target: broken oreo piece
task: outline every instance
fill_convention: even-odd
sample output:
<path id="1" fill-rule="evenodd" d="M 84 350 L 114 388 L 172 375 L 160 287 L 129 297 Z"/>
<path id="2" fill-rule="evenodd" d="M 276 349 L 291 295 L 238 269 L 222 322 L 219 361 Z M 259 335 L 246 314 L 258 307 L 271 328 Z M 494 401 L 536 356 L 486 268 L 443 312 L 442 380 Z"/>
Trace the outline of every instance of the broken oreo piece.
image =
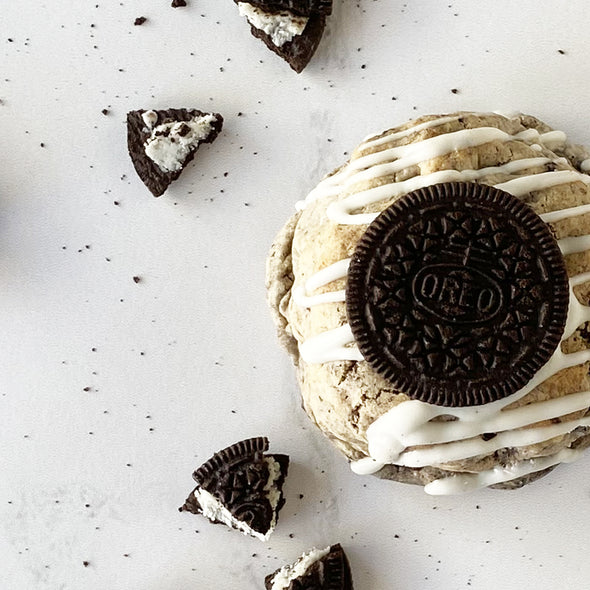
<path id="1" fill-rule="evenodd" d="M 322 550 L 313 549 L 305 553 L 291 565 L 287 565 L 279 569 L 265 578 L 265 590 L 353 590 L 353 583 L 349 564 L 346 556 L 339 543 Z"/>
<path id="2" fill-rule="evenodd" d="M 288 63 L 293 70 L 299 73 L 306 67 L 315 52 L 323 34 L 326 22 L 326 17 L 331 14 L 332 6 L 332 0 L 255 0 L 249 1 L 233 0 L 238 6 L 241 15 L 246 17 L 251 26 L 251 33 L 256 37 L 262 40 L 270 50 L 278 55 Z"/>
<path id="3" fill-rule="evenodd" d="M 523 387 L 550 358 L 559 344 L 565 325 L 569 301 L 569 283 L 562 254 L 549 228 L 526 204 L 504 191 L 473 183 L 443 183 L 412 192 L 396 201 L 371 224 L 359 242 L 350 263 L 346 298 L 348 318 L 354 337 L 365 360 L 397 389 L 415 399 L 438 405 L 455 407 L 485 404 L 508 396 Z"/>
<path id="4" fill-rule="evenodd" d="M 282 490 L 288 470 L 289 460 L 288 456 L 279 454 L 264 454 L 269 448 L 268 438 L 259 437 L 241 441 L 220 451 L 193 473 L 197 486 L 189 496 L 180 510 L 205 515 L 211 522 L 224 524 L 263 541 L 268 540 L 276 525 L 279 512 L 285 502 Z"/>
<path id="5" fill-rule="evenodd" d="M 196 151 L 201 144 L 213 142 L 221 130 L 224 118 L 218 113 L 206 113 L 196 109 L 182 109 L 150 110 L 140 110 L 132 111 L 127 114 L 127 128 L 128 150 L 136 171 L 141 179 L 155 197 L 162 195 L 171 183 L 178 178 L 185 167 L 194 157 Z"/>

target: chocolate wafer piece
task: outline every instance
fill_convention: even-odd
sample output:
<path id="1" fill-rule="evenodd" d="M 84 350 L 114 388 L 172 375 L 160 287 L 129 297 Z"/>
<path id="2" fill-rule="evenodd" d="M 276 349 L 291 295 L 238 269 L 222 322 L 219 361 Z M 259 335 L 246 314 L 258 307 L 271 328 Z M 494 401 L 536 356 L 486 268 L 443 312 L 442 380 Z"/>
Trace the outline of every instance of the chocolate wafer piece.
<path id="1" fill-rule="evenodd" d="M 193 476 L 198 486 L 193 490 L 180 510 L 203 515 L 213 522 L 224 524 L 261 540 L 268 540 L 276 525 L 279 512 L 285 502 L 282 489 L 288 470 L 289 460 L 288 456 L 279 454 L 265 454 L 269 445 L 267 438 L 259 437 L 241 441 L 220 451 L 194 472 Z"/>
<path id="2" fill-rule="evenodd" d="M 196 109 L 184 109 L 148 110 L 140 110 L 132 111 L 127 114 L 127 128 L 128 150 L 137 174 L 155 197 L 163 194 L 171 183 L 178 178 L 186 166 L 194 157 L 195 153 L 201 144 L 213 142 L 221 130 L 224 118 L 218 113 L 206 113 Z"/>
<path id="3" fill-rule="evenodd" d="M 473 183 L 443 183 L 412 192 L 396 201 L 371 224 L 359 242 L 349 268 L 346 300 L 350 326 L 362 355 L 373 368 L 392 383 L 395 388 L 415 399 L 442 406 L 480 405 L 503 398 L 522 388 L 551 357 L 559 344 L 565 325 L 569 301 L 568 279 L 562 254 L 549 228 L 526 204 L 504 191 Z"/>
<path id="4" fill-rule="evenodd" d="M 340 544 L 336 544 L 322 550 L 313 549 L 305 553 L 293 564 L 284 566 L 265 578 L 265 590 L 353 590 L 353 583 L 349 564 L 346 556 Z"/>
<path id="5" fill-rule="evenodd" d="M 249 2 L 234 0 L 240 9 L 240 13 L 247 18 L 251 26 L 251 33 L 265 43 L 269 50 L 277 54 L 288 63 L 293 70 L 299 73 L 306 67 L 316 50 L 322 37 L 326 22 L 326 17 L 331 14 L 332 6 L 332 0 L 253 0 Z"/>

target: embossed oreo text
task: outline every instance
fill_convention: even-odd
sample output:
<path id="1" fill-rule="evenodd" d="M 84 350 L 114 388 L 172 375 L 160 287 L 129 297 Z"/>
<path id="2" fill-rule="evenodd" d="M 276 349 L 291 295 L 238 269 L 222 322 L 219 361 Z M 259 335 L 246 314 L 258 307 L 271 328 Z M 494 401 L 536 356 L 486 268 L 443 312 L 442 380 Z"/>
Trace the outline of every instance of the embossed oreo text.
<path id="1" fill-rule="evenodd" d="M 422 307 L 440 320 L 452 323 L 464 323 L 473 324 L 492 320 L 501 307 L 503 300 L 502 289 L 495 279 L 474 268 L 457 264 L 434 264 L 423 268 L 417 273 L 412 282 L 412 292 L 417 301 Z"/>

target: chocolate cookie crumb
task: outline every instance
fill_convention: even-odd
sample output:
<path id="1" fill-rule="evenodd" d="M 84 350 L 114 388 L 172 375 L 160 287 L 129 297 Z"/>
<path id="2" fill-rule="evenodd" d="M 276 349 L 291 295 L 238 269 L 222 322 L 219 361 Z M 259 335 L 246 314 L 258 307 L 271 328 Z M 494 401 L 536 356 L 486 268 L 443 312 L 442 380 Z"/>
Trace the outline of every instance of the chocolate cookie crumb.
<path id="1" fill-rule="evenodd" d="M 137 17 L 134 22 L 135 27 L 136 26 L 140 26 L 144 24 L 147 20 L 147 18 L 142 16 L 141 17 Z"/>
<path id="2" fill-rule="evenodd" d="M 187 5 L 186 1 L 184 0 L 172 0 L 171 7 L 175 8 L 180 7 L 186 7 Z"/>

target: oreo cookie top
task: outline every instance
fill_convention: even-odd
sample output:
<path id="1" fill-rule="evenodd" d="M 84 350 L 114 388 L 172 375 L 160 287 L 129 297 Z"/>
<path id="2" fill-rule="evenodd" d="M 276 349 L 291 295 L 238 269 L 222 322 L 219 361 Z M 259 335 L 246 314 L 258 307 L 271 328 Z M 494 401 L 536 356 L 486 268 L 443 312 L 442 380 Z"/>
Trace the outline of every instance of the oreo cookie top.
<path id="1" fill-rule="evenodd" d="M 350 264 L 346 297 L 348 317 L 353 334 L 363 356 L 373 368 L 402 392 L 415 399 L 442 406 L 465 406 L 485 404 L 505 397 L 521 389 L 549 359 L 559 344 L 566 322 L 569 299 L 568 277 L 561 252 L 549 228 L 526 204 L 507 193 L 489 186 L 470 183 L 443 183 L 412 192 L 395 202 L 371 224 L 359 242 Z"/>
<path id="2" fill-rule="evenodd" d="M 197 483 L 197 487 L 189 496 L 181 509 L 197 514 L 202 514 L 214 522 L 225 524 L 266 541 L 276 524 L 278 513 L 285 502 L 282 489 L 288 470 L 289 459 L 287 455 L 273 454 L 264 454 L 268 449 L 268 438 L 258 437 L 241 441 L 217 453 L 193 473 L 193 478 Z"/>

